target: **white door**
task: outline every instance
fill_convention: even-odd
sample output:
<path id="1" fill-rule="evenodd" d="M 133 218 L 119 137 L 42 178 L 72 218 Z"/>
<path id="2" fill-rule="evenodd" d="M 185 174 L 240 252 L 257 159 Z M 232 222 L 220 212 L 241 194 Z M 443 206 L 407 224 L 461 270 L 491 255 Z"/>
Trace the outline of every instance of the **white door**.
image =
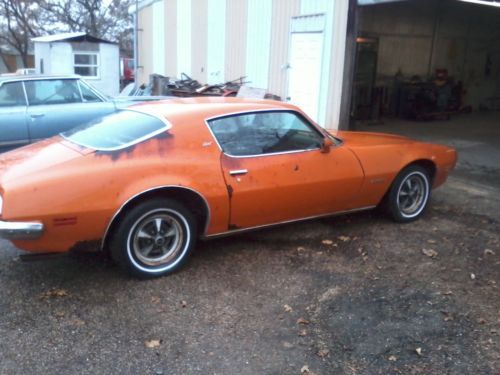
<path id="1" fill-rule="evenodd" d="M 318 119 L 318 114 L 322 60 L 323 36 L 323 32 L 308 32 L 304 33 L 292 33 L 291 38 L 291 46 L 289 68 L 288 91 L 288 100 L 292 103 L 299 106 L 303 110 L 316 122 Z"/>

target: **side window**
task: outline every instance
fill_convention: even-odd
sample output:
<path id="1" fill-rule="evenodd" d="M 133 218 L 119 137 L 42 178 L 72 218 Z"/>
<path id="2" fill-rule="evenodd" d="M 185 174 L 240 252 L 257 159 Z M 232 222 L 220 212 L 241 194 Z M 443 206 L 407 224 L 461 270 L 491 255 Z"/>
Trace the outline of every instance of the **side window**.
<path id="1" fill-rule="evenodd" d="M 230 116 L 209 121 L 209 125 L 223 151 L 227 154 L 235 156 L 244 156 L 314 149 L 320 147 L 323 136 L 304 119 L 295 112 L 262 112 Z"/>
<path id="2" fill-rule="evenodd" d="M 27 90 L 28 101 L 30 106 L 37 105 L 66 104 L 71 103 L 81 103 L 82 99 L 77 84 L 76 80 L 42 80 L 38 81 L 29 81 L 25 82 L 26 92 Z"/>
<path id="3" fill-rule="evenodd" d="M 102 100 L 91 90 L 84 84 L 81 82 L 79 82 L 79 84 L 84 102 L 102 102 Z"/>
<path id="4" fill-rule="evenodd" d="M 0 107 L 19 106 L 26 106 L 25 94 L 21 82 L 12 82 L 8 83 L 4 83 L 0 88 Z"/>

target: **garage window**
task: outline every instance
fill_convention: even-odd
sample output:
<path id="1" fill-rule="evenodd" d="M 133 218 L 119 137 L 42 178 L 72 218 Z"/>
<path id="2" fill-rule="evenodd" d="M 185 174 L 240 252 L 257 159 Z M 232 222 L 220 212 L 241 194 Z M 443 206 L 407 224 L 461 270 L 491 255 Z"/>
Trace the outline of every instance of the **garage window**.
<path id="1" fill-rule="evenodd" d="M 99 78 L 99 57 L 98 53 L 87 53 L 79 52 L 74 54 L 74 73 L 88 78 Z"/>
<path id="2" fill-rule="evenodd" d="M 285 111 L 267 111 L 261 112 L 241 114 L 210 120 L 209 125 L 221 148 L 227 154 L 233 156 L 250 156 L 317 149 L 321 147 L 323 136 L 298 113 Z"/>

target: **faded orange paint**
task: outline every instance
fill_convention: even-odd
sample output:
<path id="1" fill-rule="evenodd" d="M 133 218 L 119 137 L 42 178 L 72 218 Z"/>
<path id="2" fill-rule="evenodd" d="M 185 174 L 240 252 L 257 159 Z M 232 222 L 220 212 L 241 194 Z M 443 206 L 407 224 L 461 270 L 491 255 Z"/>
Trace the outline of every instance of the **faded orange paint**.
<path id="1" fill-rule="evenodd" d="M 102 152 L 78 146 L 58 136 L 5 154 L 0 156 L 0 192 L 4 201 L 1 221 L 36 221 L 44 223 L 44 232 L 38 240 L 13 241 L 17 247 L 31 251 L 44 252 L 65 252 L 78 242 L 102 240 L 113 217 L 128 200 L 149 189 L 165 186 L 185 187 L 197 192 L 208 202 L 210 217 L 205 234 L 209 236 L 229 232 L 234 229 L 264 225 L 370 206 L 378 204 L 401 169 L 417 160 L 428 160 L 436 166 L 435 188 L 443 183 L 456 161 L 456 152 L 448 147 L 416 142 L 402 137 L 366 133 L 338 132 L 333 134 L 343 142 L 332 146 L 327 154 L 317 150 L 252 157 L 232 157 L 222 154 L 206 123 L 207 119 L 228 114 L 259 110 L 286 109 L 303 113 L 296 107 L 287 103 L 229 98 L 188 98 L 137 105 L 135 109 L 163 117 L 173 125 L 166 133 L 120 151 Z M 236 169 L 246 169 L 249 173 L 233 176 L 228 173 Z M 315 125 L 326 138 L 327 132 Z"/>

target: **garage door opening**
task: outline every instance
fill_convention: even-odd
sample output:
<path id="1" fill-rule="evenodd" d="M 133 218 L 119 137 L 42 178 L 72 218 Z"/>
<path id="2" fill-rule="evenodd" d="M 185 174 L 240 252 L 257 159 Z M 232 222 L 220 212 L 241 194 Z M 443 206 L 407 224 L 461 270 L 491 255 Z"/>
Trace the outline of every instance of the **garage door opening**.
<path id="1" fill-rule="evenodd" d="M 468 164 L 478 163 L 496 175 L 500 174 L 500 53 L 500 10 L 498 3 L 484 1 L 438 0 L 379 1 L 373 0 L 360 2 L 357 11 L 356 55 L 352 88 L 351 115 L 351 126 L 357 130 L 363 130 L 401 134 L 415 138 L 448 144 L 457 148 L 461 156 L 458 170 Z"/>

